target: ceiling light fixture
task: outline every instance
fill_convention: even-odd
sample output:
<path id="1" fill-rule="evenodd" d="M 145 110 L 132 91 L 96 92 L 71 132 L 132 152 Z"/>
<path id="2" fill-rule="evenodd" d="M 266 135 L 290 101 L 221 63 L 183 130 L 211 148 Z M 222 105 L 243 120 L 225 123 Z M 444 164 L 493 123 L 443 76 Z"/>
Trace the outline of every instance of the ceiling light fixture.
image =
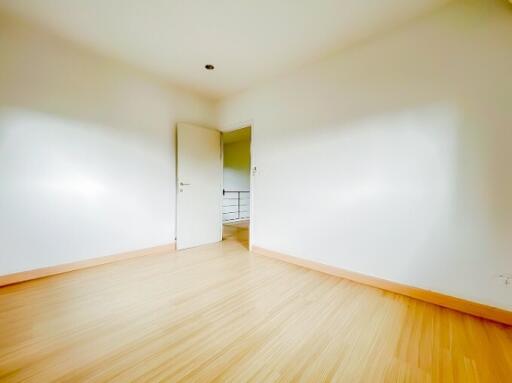
<path id="1" fill-rule="evenodd" d="M 205 69 L 208 70 L 213 70 L 215 69 L 214 65 L 210 64 L 206 64 L 208 65 L 205 65 Z"/>

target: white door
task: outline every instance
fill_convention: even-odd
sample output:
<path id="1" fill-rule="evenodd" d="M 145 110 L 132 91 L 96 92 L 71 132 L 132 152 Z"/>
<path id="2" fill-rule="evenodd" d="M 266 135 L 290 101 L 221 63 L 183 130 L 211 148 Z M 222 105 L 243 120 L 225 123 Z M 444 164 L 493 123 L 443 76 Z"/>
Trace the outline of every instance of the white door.
<path id="1" fill-rule="evenodd" d="M 182 249 L 220 241 L 222 237 L 222 177 L 221 136 L 219 131 L 204 128 L 188 124 L 178 124 L 177 131 L 177 248 Z"/>

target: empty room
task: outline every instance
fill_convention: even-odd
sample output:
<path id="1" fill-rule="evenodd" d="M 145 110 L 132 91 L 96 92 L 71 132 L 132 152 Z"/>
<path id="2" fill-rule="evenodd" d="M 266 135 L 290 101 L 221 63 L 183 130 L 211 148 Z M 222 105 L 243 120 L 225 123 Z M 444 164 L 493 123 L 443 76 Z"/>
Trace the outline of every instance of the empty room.
<path id="1" fill-rule="evenodd" d="M 222 0 L 0 0 L 0 382 L 512 382 L 512 33 L 512 2 L 507 0 Z"/>

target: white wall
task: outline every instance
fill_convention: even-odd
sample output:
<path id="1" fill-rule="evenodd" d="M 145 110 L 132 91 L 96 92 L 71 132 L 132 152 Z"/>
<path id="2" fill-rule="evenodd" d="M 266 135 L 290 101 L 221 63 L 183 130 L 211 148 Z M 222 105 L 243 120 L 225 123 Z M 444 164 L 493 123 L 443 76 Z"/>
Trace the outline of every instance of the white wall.
<path id="1" fill-rule="evenodd" d="M 243 140 L 240 141 L 224 144 L 224 179 L 223 181 L 225 190 L 237 190 L 250 191 L 250 140 Z"/>
<path id="2" fill-rule="evenodd" d="M 214 104 L 190 94 L 162 85 L 161 81 L 132 68 L 90 52 L 86 49 L 68 43 L 43 30 L 20 23 L 3 15 L 0 22 L 0 275 L 170 243 L 174 241 L 175 225 L 175 125 L 178 120 L 205 125 L 214 125 Z"/>
<path id="3" fill-rule="evenodd" d="M 253 243 L 265 248 L 383 278 L 505 308 L 512 309 L 512 291 L 499 284 L 495 276 L 503 272 L 512 273 L 512 32 L 512 7 L 505 1 L 458 1 L 435 13 L 353 47 L 329 59 L 298 71 L 270 84 L 262 85 L 220 103 L 220 123 L 227 129 L 253 122 L 253 163 L 258 169 L 253 186 Z"/>

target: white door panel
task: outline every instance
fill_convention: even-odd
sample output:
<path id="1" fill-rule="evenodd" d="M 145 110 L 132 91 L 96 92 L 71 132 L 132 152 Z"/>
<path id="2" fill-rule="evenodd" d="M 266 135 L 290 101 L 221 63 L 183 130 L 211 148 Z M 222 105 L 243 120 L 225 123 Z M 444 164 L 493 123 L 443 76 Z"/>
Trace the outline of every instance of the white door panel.
<path id="1" fill-rule="evenodd" d="M 177 135 L 177 248 L 182 249 L 220 241 L 222 237 L 222 176 L 221 137 L 219 131 L 204 128 L 188 124 L 178 124 Z"/>

